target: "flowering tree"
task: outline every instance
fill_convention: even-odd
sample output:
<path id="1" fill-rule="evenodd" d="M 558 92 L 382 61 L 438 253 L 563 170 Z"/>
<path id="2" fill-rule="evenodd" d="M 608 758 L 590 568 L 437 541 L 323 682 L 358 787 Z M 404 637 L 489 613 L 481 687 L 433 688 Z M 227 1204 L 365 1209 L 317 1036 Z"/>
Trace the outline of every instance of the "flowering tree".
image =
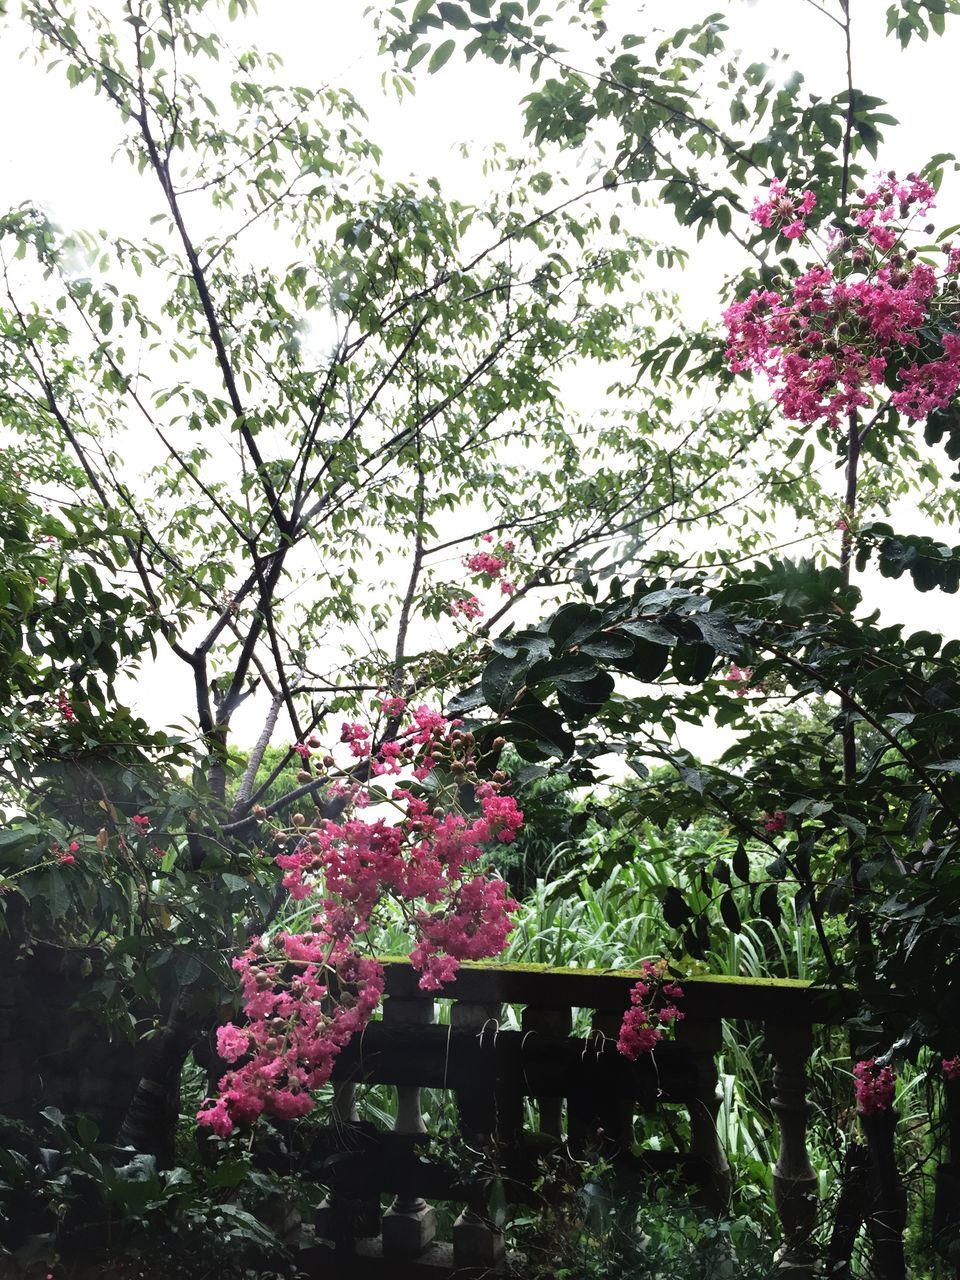
<path id="1" fill-rule="evenodd" d="M 365 776 L 381 780 L 412 771 L 408 785 L 393 785 L 389 791 L 352 780 L 355 770 L 330 788 L 349 807 L 339 820 L 322 819 L 306 831 L 304 815 L 294 814 L 293 852 L 277 854 L 285 888 L 294 900 L 307 899 L 317 907 L 308 933 L 280 933 L 269 943 L 257 937 L 233 964 L 241 976 L 245 1025 L 226 1024 L 217 1033 L 218 1052 L 227 1063 L 243 1062 L 220 1081 L 220 1096 L 200 1111 L 199 1122 L 227 1135 L 236 1120 L 251 1121 L 265 1110 L 284 1119 L 308 1113 L 315 1104 L 311 1093 L 328 1081 L 337 1053 L 367 1022 L 383 991 L 383 967 L 372 948 L 379 913 L 388 900 L 399 907 L 416 941 L 410 956 L 425 989 L 435 990 L 455 975 L 460 960 L 495 956 L 503 949 L 510 927 L 511 902 L 504 882 L 478 866 L 485 846 L 511 841 L 523 819 L 513 797 L 504 793 L 506 778 L 500 771 L 484 782 L 478 778 L 474 736 L 421 705 L 390 739 L 373 749 L 370 728 L 360 723 L 345 723 L 342 736 Z M 381 711 L 392 720 L 402 720 L 407 707 L 402 697 L 385 699 Z M 468 786 L 479 811 L 473 818 L 461 811 L 459 797 Z M 370 820 L 355 812 L 380 801 L 393 812 Z M 426 792 L 418 784 L 442 778 L 447 783 Z M 283 848 L 287 833 L 277 830 L 274 840 Z"/>
<path id="2" fill-rule="evenodd" d="M 848 86 L 828 104 L 807 96 L 796 78 L 775 90 L 762 67 L 730 70 L 716 19 L 675 33 L 608 33 L 591 5 L 590 33 L 611 49 L 588 75 L 565 59 L 554 14 L 476 3 L 384 7 L 378 18 L 388 74 L 401 97 L 418 62 L 435 74 L 462 50 L 548 74 L 525 101 L 530 145 L 478 206 L 444 196 L 436 182 L 387 183 L 356 99 L 346 91 L 269 83 L 279 72 L 265 55 L 232 47 L 244 3 L 125 1 L 121 20 L 88 6 L 29 0 L 5 28 L 111 110 L 119 144 L 153 194 L 155 229 L 146 237 L 61 229 L 28 202 L 1 218 L 0 409 L 16 498 L 33 489 L 55 510 L 76 501 L 98 536 L 66 540 L 55 570 L 35 574 L 70 616 L 43 653 L 42 688 L 60 691 L 59 769 L 84 780 L 68 812 L 22 785 L 31 767 L 17 768 L 16 871 L 30 931 L 115 938 L 113 989 L 159 997 L 163 1016 L 152 1080 L 168 1081 L 233 984 L 228 957 L 238 952 L 249 1024 L 221 1034 L 221 1050 L 238 1064 L 205 1114 L 218 1129 L 260 1110 L 302 1110 L 344 1036 L 370 1013 L 378 969 L 359 943 L 386 903 L 400 903 L 426 980 L 443 980 L 461 956 L 495 953 L 506 931 L 506 895 L 483 861 L 519 816 L 498 772 L 501 740 L 513 741 L 524 760 L 590 782 L 598 753 L 613 748 L 675 760 L 681 782 L 767 842 L 780 867 L 760 894 L 761 910 L 776 911 L 782 880 L 815 915 L 835 966 L 824 917 L 841 909 L 852 858 L 860 917 L 867 904 L 867 820 L 851 786 L 857 717 L 873 717 L 900 758 L 906 746 L 889 723 L 933 676 L 948 685 L 953 657 L 906 644 L 883 650 L 900 674 L 903 699 L 888 706 L 857 664 L 879 634 L 853 619 L 852 555 L 954 573 L 957 562 L 869 525 L 819 481 L 815 449 L 899 461 L 893 481 L 870 480 L 877 512 L 921 476 L 929 506 L 948 516 L 955 502 L 909 434 L 909 411 L 950 396 L 949 284 L 884 240 L 929 199 L 945 160 L 849 201 L 882 137 L 884 104 Z M 732 286 L 729 345 L 738 362 L 774 379 L 775 404 L 743 392 L 716 333 L 688 332 L 645 266 L 683 261 L 633 229 L 647 193 L 659 195 L 683 224 L 741 245 L 752 271 Z M 799 747 L 787 746 L 772 767 L 753 716 L 757 693 L 788 685 L 843 700 L 844 765 L 820 751 L 822 796 L 796 795 Z M 142 656 L 153 642 L 180 666 L 190 688 L 189 724 L 176 741 L 136 726 L 96 673 Z M 915 726 L 909 780 L 881 768 L 868 817 L 883 830 L 891 793 L 908 806 L 910 839 L 930 828 L 952 791 L 933 769 L 944 762 L 942 725 Z M 699 578 L 690 563 L 747 562 L 770 543 L 762 520 L 778 507 L 832 539 L 842 521 L 840 576 L 784 565 Z M 677 753 L 671 729 L 711 713 L 745 729 L 746 787 Z M 93 541 L 109 559 L 110 586 L 130 623 L 123 641 L 92 630 L 84 563 Z M 287 896 L 309 889 L 317 913 L 311 933 L 254 948 Z M 408 771 L 389 822 L 354 812 L 395 763 Z M 615 381 L 598 412 L 579 413 L 568 389 L 591 366 Z M 795 271 L 780 249 L 810 249 L 806 226 L 822 226 L 830 262 Z M 619 680 L 655 683 L 665 671 L 679 690 L 611 700 Z M 536 599 L 560 600 L 581 586 L 587 597 L 527 626 Z M 311 742 L 342 736 L 349 761 L 318 765 Z M 254 746 L 242 761 L 235 752 L 237 718 L 258 711 Z M 582 148 L 594 177 L 580 188 L 557 155 Z M 471 722 L 407 721 L 393 698 Z M 673 896 L 666 911 L 696 946 L 698 924 Z M 933 409 L 926 430 L 957 440 L 950 409 Z M 289 744 L 275 771 L 257 779 L 270 740 Z M 839 436 L 829 419 L 866 408 L 874 414 Z M 752 674 L 731 684 L 718 675 L 718 653 Z M 709 528 L 710 550 L 687 547 L 677 532 Z M 449 766 L 442 805 L 424 795 Z M 266 805 L 267 788 L 286 775 L 290 786 Z M 706 383 L 711 411 L 686 398 Z M 803 408 L 787 431 L 777 413 Z M 746 210 L 762 184 L 755 225 Z"/>
<path id="3" fill-rule="evenodd" d="M 671 301 L 643 278 L 646 261 L 676 264 L 683 256 L 632 231 L 603 203 L 645 181 L 638 171 L 577 186 L 546 132 L 521 156 L 491 166 L 490 195 L 478 205 L 445 196 L 436 181 L 387 183 L 359 104 L 347 90 L 272 82 L 283 74 L 265 53 L 234 48 L 247 5 L 198 0 L 126 0 L 117 14 L 59 0 L 30 0 L 4 17 L 4 34 L 104 107 L 103 158 L 120 146 L 153 210 L 150 233 L 60 227 L 28 200 L 0 216 L 0 413 L 13 502 L 35 501 L 20 562 L 4 566 L 27 632 L 52 627 L 17 713 L 33 751 L 3 749 L 13 834 L 3 841 L 7 923 L 78 944 L 111 941 L 111 969 L 89 995 L 126 1014 L 131 993 L 160 1002 L 160 1027 L 137 1114 L 144 1117 L 235 982 L 229 964 L 238 919 L 247 940 L 270 926 L 285 895 L 271 853 L 297 857 L 301 812 L 310 831 L 344 820 L 344 797 L 300 756 L 312 734 L 364 722 L 388 696 L 441 706 L 497 627 L 538 594 L 558 597 L 587 570 L 641 555 L 679 556 L 667 534 L 676 521 L 720 525 L 743 480 L 729 466 L 761 419 L 750 406 L 721 408 L 707 425 L 627 376 L 598 411 L 579 412 L 567 387 L 592 367 L 619 379 L 622 361 L 671 320 Z M 155 647 L 166 665 L 139 678 L 184 688 L 185 700 L 168 699 L 176 733 L 143 724 L 122 705 L 107 673 L 129 676 Z M 558 719 L 533 697 L 513 707 L 530 760 L 566 754 Z M 477 752 L 478 785 L 494 785 L 494 733 Z M 271 740 L 287 743 L 286 755 L 266 779 L 257 774 Z M 250 751 L 236 752 L 237 717 L 257 715 Z M 389 717 L 370 741 L 370 762 L 397 736 Z M 409 75 L 388 57 L 385 73 L 401 97 L 411 90 Z M 112 180 L 92 147 L 90 183 Z M 664 128 L 672 127 L 673 99 L 653 107 Z M 60 540 L 44 560 L 35 546 L 48 535 Z M 280 777 L 290 779 L 282 795 L 262 803 Z"/>

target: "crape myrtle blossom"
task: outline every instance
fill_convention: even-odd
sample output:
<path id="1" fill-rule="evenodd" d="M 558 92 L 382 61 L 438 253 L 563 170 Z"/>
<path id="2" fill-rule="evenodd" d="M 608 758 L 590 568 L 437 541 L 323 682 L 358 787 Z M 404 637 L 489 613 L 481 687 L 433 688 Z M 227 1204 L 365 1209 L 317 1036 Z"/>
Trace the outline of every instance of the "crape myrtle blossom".
<path id="1" fill-rule="evenodd" d="M 892 1069 L 888 1066 L 880 1067 L 875 1057 L 857 1062 L 853 1070 L 857 1105 L 860 1113 L 865 1115 L 880 1114 L 889 1110 L 894 1100 L 896 1077 Z"/>
<path id="2" fill-rule="evenodd" d="M 667 963 L 663 960 L 656 961 L 644 960 L 641 967 L 645 977 L 634 985 L 630 994 L 631 1006 L 624 1014 L 617 1043 L 620 1053 L 632 1061 L 636 1060 L 644 1053 L 651 1052 L 662 1038 L 666 1028 L 682 1020 L 684 1015 L 677 1006 L 677 1001 L 683 999 L 683 991 L 677 983 L 665 982 Z"/>
<path id="3" fill-rule="evenodd" d="M 308 1113 L 314 1106 L 313 1093 L 328 1080 L 338 1053 L 367 1023 L 383 994 L 384 970 L 363 942 L 386 902 L 399 906 L 412 934 L 411 962 L 421 972 L 420 987 L 434 991 L 454 976 L 461 961 L 487 958 L 504 950 L 515 905 L 504 882 L 484 868 L 484 854 L 516 838 L 523 814 L 506 790 L 509 781 L 501 771 L 482 781 L 478 775 L 473 735 L 425 705 L 408 709 L 402 698 L 386 698 L 377 709 L 388 716 L 409 716 L 394 737 L 373 748 L 369 729 L 357 722 L 345 722 L 340 735 L 357 761 L 345 780 L 329 784 L 348 804 L 338 820 L 320 819 L 306 832 L 297 824 L 291 852 L 291 832 L 276 832 L 283 886 L 294 900 L 309 901 L 315 908 L 308 930 L 255 939 L 232 963 L 239 977 L 245 1023 L 220 1027 L 217 1037 L 218 1053 L 232 1067 L 219 1082 L 218 1096 L 205 1102 L 197 1121 L 221 1136 L 265 1113 L 288 1119 Z M 424 793 L 417 785 L 442 764 L 453 782 Z M 472 783 L 477 806 L 467 814 L 456 802 L 464 782 Z M 395 777 L 390 790 L 372 792 L 356 777 Z M 390 818 L 357 813 L 371 802 L 390 809 Z"/>
<path id="4" fill-rule="evenodd" d="M 516 584 L 504 575 L 515 546 L 514 540 L 506 539 L 492 551 L 481 549 L 463 558 L 462 563 L 472 577 L 479 580 L 487 587 L 498 581 L 502 595 L 513 595 L 516 590 Z M 467 601 L 462 600 L 454 601 L 450 607 L 450 611 L 455 616 L 477 617 L 479 613 L 471 611 L 479 606 L 475 596 L 471 596 Z M 492 543 L 492 534 L 485 534 L 481 541 Z"/>
<path id="5" fill-rule="evenodd" d="M 789 196 L 784 182 L 773 180 L 770 185 L 766 200 L 759 197 L 755 198 L 751 214 L 752 220 L 765 229 L 779 227 L 783 235 L 789 239 L 798 239 L 805 231 L 805 218 L 816 206 L 816 194 L 808 189 L 799 199 Z"/>
<path id="6" fill-rule="evenodd" d="M 851 413 L 874 407 L 888 396 L 896 410 L 911 418 L 923 418 L 933 409 L 946 407 L 960 387 L 960 338 L 951 332 L 954 306 L 947 295 L 948 275 L 960 269 L 960 255 L 949 244 L 942 246 L 948 261 L 940 274 L 902 244 L 908 219 L 925 215 L 933 205 L 934 191 L 929 183 L 913 174 L 901 183 L 890 173 L 872 191 L 859 190 L 847 232 L 835 238 L 828 262 L 818 262 L 776 288 L 754 289 L 745 300 L 733 303 L 724 313 L 727 336 L 727 356 L 732 372 L 761 372 L 773 386 L 774 399 L 788 419 L 804 423 L 824 422 L 835 428 Z M 769 201 L 756 203 L 753 218 L 768 228 L 794 212 L 807 214 L 813 206 L 787 197 L 782 183 L 774 183 Z M 931 329 L 942 334 L 936 347 L 930 339 Z M 903 352 L 916 357 L 904 366 Z"/>

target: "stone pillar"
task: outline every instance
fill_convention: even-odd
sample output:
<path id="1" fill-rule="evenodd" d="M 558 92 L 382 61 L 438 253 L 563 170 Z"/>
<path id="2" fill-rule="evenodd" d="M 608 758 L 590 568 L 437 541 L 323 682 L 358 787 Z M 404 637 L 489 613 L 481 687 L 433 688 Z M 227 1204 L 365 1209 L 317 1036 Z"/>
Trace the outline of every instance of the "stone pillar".
<path id="1" fill-rule="evenodd" d="M 458 1001 L 451 1006 L 451 1024 L 453 1033 L 471 1031 L 475 1034 L 478 1072 L 476 1087 L 458 1086 L 457 1100 L 461 1131 L 465 1142 L 479 1153 L 485 1149 L 493 1159 L 496 1122 L 494 1081 L 483 1060 L 486 1054 L 493 1056 L 501 1012 L 500 1005 L 470 1003 Z M 456 1220 L 452 1230 L 455 1267 L 496 1268 L 502 1263 L 505 1252 L 502 1232 L 486 1217 L 487 1193 L 485 1184 L 477 1184 L 470 1192 L 466 1207 Z"/>
<path id="2" fill-rule="evenodd" d="M 949 1160 L 938 1165 L 936 1172 L 933 1229 L 935 1240 L 941 1238 L 950 1239 L 960 1227 L 960 1079 L 944 1080 L 944 1107 L 949 1139 Z"/>
<path id="3" fill-rule="evenodd" d="M 812 1028 L 808 1025 L 788 1025 L 768 1024 L 765 1033 L 767 1047 L 774 1061 L 772 1109 L 777 1117 L 780 1134 L 779 1154 L 773 1170 L 774 1200 L 783 1231 L 783 1246 L 778 1255 L 774 1275 L 803 1280 L 816 1274 L 813 1236 L 818 1210 L 818 1179 L 809 1159 L 806 1140 L 806 1129 L 810 1109 L 806 1096 L 806 1068 L 812 1049 Z"/>
<path id="4" fill-rule="evenodd" d="M 382 1222 L 383 1254 L 399 1258 L 414 1258 L 423 1253 L 434 1238 L 436 1223 L 435 1210 L 413 1190 L 398 1195 Z M 390 996 L 383 1005 L 383 1021 L 388 1027 L 430 1025 L 434 1019 L 434 1004 L 424 1000 L 404 1000 Z M 418 1135 L 426 1132 L 421 1107 L 421 1090 L 415 1086 L 397 1087 L 397 1113 L 393 1131 L 399 1134 Z"/>
<path id="5" fill-rule="evenodd" d="M 560 1010 L 545 1009 L 530 1006 L 523 1009 L 521 1017 L 521 1027 L 525 1041 L 527 1035 L 540 1035 L 560 1038 L 570 1036 L 572 1028 L 572 1015 L 570 1009 Z M 535 1100 L 539 1111 L 540 1132 L 558 1140 L 563 1140 L 563 1098 L 559 1096 L 536 1095 Z"/>
<path id="6" fill-rule="evenodd" d="M 906 1272 L 903 1244 L 903 1235 L 906 1219 L 906 1197 L 896 1164 L 894 1145 L 894 1137 L 898 1114 L 892 1107 L 885 1111 L 868 1115 L 861 1113 L 859 1118 L 867 1145 L 869 1205 L 866 1223 L 873 1247 L 873 1264 L 876 1280 L 905 1280 Z"/>
<path id="7" fill-rule="evenodd" d="M 353 1253 L 355 1238 L 369 1238 L 380 1234 L 380 1209 L 379 1196 L 365 1195 L 358 1198 L 335 1189 L 318 1206 L 316 1216 L 316 1235 L 320 1238 L 334 1241 L 341 1252 Z M 333 1123 L 344 1132 L 344 1150 L 350 1149 L 346 1131 L 360 1120 L 356 1105 L 356 1082 L 342 1081 L 334 1084 L 332 1105 Z"/>
<path id="8" fill-rule="evenodd" d="M 696 1020 L 688 1018 L 676 1024 L 676 1042 L 693 1054 L 697 1075 L 696 1094 L 689 1107 L 691 1134 L 690 1155 L 699 1158 L 708 1169 L 708 1181 L 701 1194 L 702 1203 L 712 1213 L 720 1217 L 729 1205 L 731 1185 L 730 1168 L 717 1134 L 716 1122 L 721 1103 L 715 1057 L 722 1045 L 722 1023 L 718 1020 Z"/>
<path id="9" fill-rule="evenodd" d="M 598 1099 L 597 1110 L 603 1148 L 608 1157 L 630 1152 L 634 1142 L 634 1104 L 630 1099 L 602 1097 Z M 601 1057 L 620 1054 L 616 1044 L 623 1018 L 621 1013 L 612 1014 L 594 1012 L 591 1024 L 596 1037 L 596 1050 Z"/>

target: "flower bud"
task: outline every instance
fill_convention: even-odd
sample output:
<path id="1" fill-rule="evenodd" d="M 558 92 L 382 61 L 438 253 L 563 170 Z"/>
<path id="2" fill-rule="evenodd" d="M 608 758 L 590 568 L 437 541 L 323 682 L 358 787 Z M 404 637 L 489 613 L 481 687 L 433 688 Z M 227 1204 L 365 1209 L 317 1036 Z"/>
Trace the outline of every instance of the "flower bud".
<path id="1" fill-rule="evenodd" d="M 297 812 L 292 815 L 292 822 L 297 826 L 303 826 L 306 820 L 304 814 Z"/>

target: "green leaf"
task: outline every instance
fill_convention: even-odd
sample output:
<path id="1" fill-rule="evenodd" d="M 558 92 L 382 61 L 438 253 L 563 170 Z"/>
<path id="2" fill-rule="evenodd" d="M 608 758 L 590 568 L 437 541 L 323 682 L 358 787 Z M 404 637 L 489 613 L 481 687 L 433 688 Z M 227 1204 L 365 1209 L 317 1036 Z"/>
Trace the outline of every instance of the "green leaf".
<path id="1" fill-rule="evenodd" d="M 669 886 L 665 891 L 662 908 L 665 922 L 672 928 L 679 928 L 692 917 L 693 913 L 680 890 L 674 886 Z"/>
<path id="2" fill-rule="evenodd" d="M 468 30 L 471 26 L 471 21 L 468 14 L 458 5 L 444 1 L 437 6 L 440 15 L 446 23 L 460 30 Z"/>
<path id="3" fill-rule="evenodd" d="M 600 630 L 603 620 L 599 611 L 584 603 L 574 603 L 561 607 L 549 622 L 548 633 L 558 647 L 572 648 L 593 636 Z"/>
<path id="4" fill-rule="evenodd" d="M 741 917 L 732 892 L 727 890 L 721 897 L 719 907 L 721 918 L 731 932 L 740 933 L 742 929 Z"/>
<path id="5" fill-rule="evenodd" d="M 603 633 L 595 638 L 584 642 L 580 646 L 580 652 L 603 660 L 612 661 L 620 660 L 631 657 L 634 652 L 634 643 L 625 636 L 612 633 Z"/>
<path id="6" fill-rule="evenodd" d="M 524 656 L 513 658 L 498 655 L 486 666 L 481 679 L 481 687 L 488 706 L 497 712 L 504 712 L 515 699 L 525 684 L 530 664 L 529 659 Z"/>
<path id="7" fill-rule="evenodd" d="M 751 872 L 750 860 L 745 845 L 741 840 L 738 844 L 732 859 L 732 867 L 734 872 L 741 881 L 749 883 Z"/>
<path id="8" fill-rule="evenodd" d="M 432 74 L 442 68 L 450 58 L 456 46 L 454 39 L 448 39 L 440 44 L 433 52 L 428 63 L 428 72 Z"/>
<path id="9" fill-rule="evenodd" d="M 758 902 L 758 909 L 762 917 L 772 923 L 775 927 L 779 927 L 782 919 L 782 915 L 778 900 L 778 889 L 776 885 L 769 885 L 761 892 Z"/>

